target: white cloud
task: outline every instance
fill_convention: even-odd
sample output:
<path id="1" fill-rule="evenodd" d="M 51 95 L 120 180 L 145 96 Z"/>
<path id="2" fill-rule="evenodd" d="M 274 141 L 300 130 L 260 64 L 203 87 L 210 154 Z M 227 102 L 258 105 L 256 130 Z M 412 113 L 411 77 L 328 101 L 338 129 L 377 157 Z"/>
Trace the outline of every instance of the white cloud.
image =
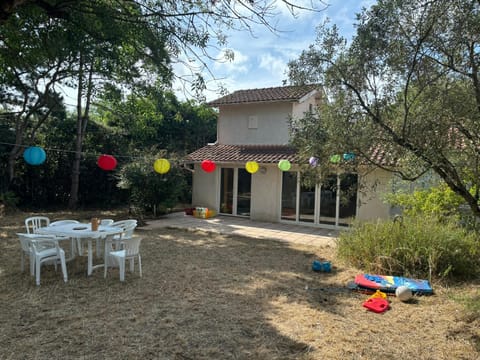
<path id="1" fill-rule="evenodd" d="M 222 49 L 216 55 L 220 61 L 206 60 L 212 75 L 205 71 L 204 75 L 208 82 L 208 88 L 215 89 L 221 84 L 230 92 L 241 89 L 247 89 L 280 86 L 286 77 L 287 63 L 297 58 L 303 50 L 308 49 L 309 45 L 315 43 L 316 33 L 316 27 L 323 22 L 326 17 L 330 18 L 332 24 L 337 24 L 342 35 L 351 40 L 355 32 L 354 24 L 356 13 L 360 12 L 362 7 L 368 8 L 377 1 L 373 0 L 328 0 L 330 5 L 325 11 L 315 12 L 301 11 L 297 18 L 293 17 L 281 0 L 271 0 L 277 7 L 276 11 L 278 15 L 271 22 L 279 31 L 273 33 L 263 25 L 252 25 L 253 36 L 249 31 L 226 31 L 228 38 L 228 47 L 234 54 L 233 61 L 226 60 L 224 56 L 226 49 Z M 306 7 L 310 6 L 311 1 L 315 4 L 319 4 L 318 0 L 299 0 L 292 3 Z M 214 91 L 204 93 L 209 101 L 220 96 Z"/>
<path id="2" fill-rule="evenodd" d="M 272 74 L 275 75 L 280 74 L 284 75 L 283 74 L 287 66 L 286 61 L 279 56 L 275 56 L 270 53 L 266 53 L 259 56 L 259 63 L 258 65 L 260 69 L 264 69 L 268 71 Z"/>
<path id="3" fill-rule="evenodd" d="M 248 72 L 249 68 L 249 56 L 243 54 L 240 50 L 234 49 L 223 49 L 218 55 L 217 57 L 219 61 L 214 62 L 213 66 L 215 70 L 216 70 L 222 73 L 244 73 Z M 233 59 L 229 59 L 229 53 L 233 55 Z"/>

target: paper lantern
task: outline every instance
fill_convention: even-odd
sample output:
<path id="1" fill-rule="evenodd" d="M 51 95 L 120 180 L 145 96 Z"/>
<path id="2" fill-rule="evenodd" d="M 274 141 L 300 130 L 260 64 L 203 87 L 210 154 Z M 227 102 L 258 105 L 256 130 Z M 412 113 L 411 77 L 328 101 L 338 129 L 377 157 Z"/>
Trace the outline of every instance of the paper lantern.
<path id="1" fill-rule="evenodd" d="M 278 164 L 278 168 L 282 171 L 288 171 L 291 167 L 291 165 L 289 161 L 287 160 L 280 160 Z"/>
<path id="2" fill-rule="evenodd" d="M 256 173 L 259 169 L 259 166 L 257 162 L 253 161 L 250 161 L 246 163 L 245 168 L 248 172 L 252 174 Z"/>
<path id="3" fill-rule="evenodd" d="M 335 164 L 339 163 L 341 159 L 341 155 L 335 154 L 330 157 L 330 162 Z"/>
<path id="4" fill-rule="evenodd" d="M 39 165 L 43 163 L 46 159 L 46 154 L 42 147 L 32 146 L 34 147 L 30 147 L 25 150 L 23 155 L 24 159 L 28 164 L 33 165 Z"/>
<path id="5" fill-rule="evenodd" d="M 161 159 L 157 159 L 154 163 L 154 170 L 158 173 L 163 174 L 167 173 L 170 169 L 170 163 L 167 159 L 163 159 L 163 158 Z"/>
<path id="6" fill-rule="evenodd" d="M 203 160 L 201 164 L 202 169 L 206 172 L 209 173 L 214 171 L 216 167 L 215 163 L 211 160 L 206 159 L 208 160 Z"/>
<path id="7" fill-rule="evenodd" d="M 346 161 L 350 161 L 355 159 L 355 154 L 351 153 L 344 153 L 343 155 L 343 159 Z"/>
<path id="8" fill-rule="evenodd" d="M 318 165 L 318 158 L 312 156 L 311 158 L 310 156 L 309 162 L 310 166 L 315 167 Z"/>
<path id="9" fill-rule="evenodd" d="M 97 165 L 102 169 L 108 171 L 115 169 L 115 168 L 117 165 L 117 160 L 111 155 L 100 155 L 97 161 Z"/>

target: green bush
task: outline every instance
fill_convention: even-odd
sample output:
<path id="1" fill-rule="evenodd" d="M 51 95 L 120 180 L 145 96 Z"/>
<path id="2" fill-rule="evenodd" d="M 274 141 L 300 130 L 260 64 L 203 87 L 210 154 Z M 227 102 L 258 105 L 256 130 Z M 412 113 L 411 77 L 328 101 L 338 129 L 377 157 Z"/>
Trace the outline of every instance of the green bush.
<path id="1" fill-rule="evenodd" d="M 391 205 L 401 207 L 404 215 L 409 215 L 413 216 L 418 215 L 423 215 L 439 217 L 450 216 L 459 216 L 459 206 L 465 202 L 463 198 L 454 192 L 444 183 L 440 183 L 439 185 L 431 187 L 427 189 L 417 190 L 411 193 L 402 191 L 392 194 L 385 195 L 385 200 Z"/>
<path id="2" fill-rule="evenodd" d="M 180 167 L 172 164 L 170 170 L 164 174 L 160 174 L 154 171 L 153 166 L 155 160 L 164 157 L 165 153 L 160 153 L 155 155 L 145 156 L 125 165 L 120 169 L 118 177 L 119 178 L 118 187 L 129 190 L 131 206 L 135 207 L 137 212 L 148 213 L 152 213 L 155 215 L 162 215 L 169 212 L 179 201 L 186 190 L 187 183 L 185 171 Z M 171 162 L 173 162 L 170 155 Z"/>
<path id="3" fill-rule="evenodd" d="M 7 192 L 0 193 L 0 205 L 4 205 L 3 206 L 6 212 L 10 211 L 15 209 L 19 201 L 17 196 L 12 192 L 11 191 L 7 191 Z"/>
<path id="4" fill-rule="evenodd" d="M 348 230 L 341 233 L 338 239 L 338 256 L 352 265 L 367 272 L 380 274 L 405 276 L 419 278 L 445 278 L 449 277 L 465 279 L 472 278 L 480 274 L 480 253 L 478 235 L 461 227 L 454 221 L 449 221 L 445 219 L 441 221 L 435 216 L 419 215 L 421 216 L 405 216 L 402 221 L 380 221 L 373 223 L 356 223 Z"/>

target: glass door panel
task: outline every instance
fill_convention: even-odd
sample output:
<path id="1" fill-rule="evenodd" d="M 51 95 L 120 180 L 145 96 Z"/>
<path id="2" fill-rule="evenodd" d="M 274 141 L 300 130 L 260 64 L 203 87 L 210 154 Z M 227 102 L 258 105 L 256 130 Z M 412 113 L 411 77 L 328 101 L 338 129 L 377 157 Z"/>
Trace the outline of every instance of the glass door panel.
<path id="1" fill-rule="evenodd" d="M 284 171 L 282 174 L 282 198 L 281 219 L 286 220 L 296 220 L 296 211 L 297 189 L 297 173 Z"/>
<path id="2" fill-rule="evenodd" d="M 251 194 L 251 174 L 244 169 L 239 167 L 238 171 L 238 175 L 237 198 L 237 210 L 236 214 L 242 216 L 250 216 Z"/>
<path id="3" fill-rule="evenodd" d="M 314 222 L 315 204 L 315 186 L 309 187 L 301 186 L 300 191 L 300 207 L 299 220 L 303 222 Z"/>
<path id="4" fill-rule="evenodd" d="M 329 176 L 321 185 L 320 202 L 319 223 L 331 225 L 335 225 L 336 213 L 337 186 L 337 176 Z"/>
<path id="5" fill-rule="evenodd" d="M 221 177 L 220 200 L 220 212 L 226 214 L 232 214 L 233 208 L 233 192 L 234 168 L 221 168 Z"/>
<path id="6" fill-rule="evenodd" d="M 340 178 L 340 199 L 339 222 L 340 225 L 349 225 L 352 221 L 356 214 L 357 199 L 358 177 L 356 174 L 343 174 Z"/>

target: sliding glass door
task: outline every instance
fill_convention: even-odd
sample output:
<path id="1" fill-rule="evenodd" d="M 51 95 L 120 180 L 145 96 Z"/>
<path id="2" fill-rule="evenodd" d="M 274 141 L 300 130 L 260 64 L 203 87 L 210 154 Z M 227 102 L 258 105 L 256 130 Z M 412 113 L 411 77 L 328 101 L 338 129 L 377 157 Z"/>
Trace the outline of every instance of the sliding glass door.
<path id="1" fill-rule="evenodd" d="M 251 174 L 242 168 L 221 168 L 220 195 L 220 213 L 242 216 L 250 216 L 251 198 Z"/>
<path id="2" fill-rule="evenodd" d="M 282 172 L 282 198 L 281 219 L 283 220 L 317 224 L 334 227 L 339 226 L 347 226 L 356 215 L 357 201 L 358 175 L 354 174 L 329 175 L 322 183 L 315 186 L 305 186 L 301 184 L 299 173 L 295 172 Z"/>

